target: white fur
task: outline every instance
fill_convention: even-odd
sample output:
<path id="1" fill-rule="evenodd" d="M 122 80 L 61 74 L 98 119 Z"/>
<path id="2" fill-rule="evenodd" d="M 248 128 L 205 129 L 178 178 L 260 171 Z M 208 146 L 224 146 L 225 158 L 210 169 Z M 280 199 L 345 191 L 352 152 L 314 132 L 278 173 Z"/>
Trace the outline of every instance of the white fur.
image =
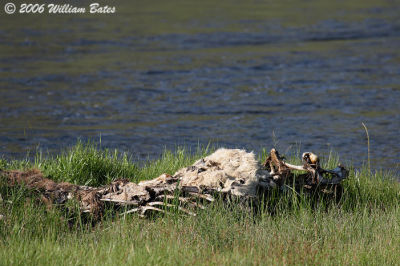
<path id="1" fill-rule="evenodd" d="M 261 170 L 261 166 L 255 157 L 253 152 L 248 153 L 244 150 L 236 149 L 229 149 L 221 148 L 212 154 L 204 158 L 197 161 L 191 166 L 181 169 L 173 175 L 181 179 L 181 185 L 186 186 L 195 186 L 201 188 L 213 188 L 225 192 L 229 192 L 234 195 L 243 196 L 256 196 L 257 185 L 260 179 L 265 179 L 269 174 L 265 171 Z"/>

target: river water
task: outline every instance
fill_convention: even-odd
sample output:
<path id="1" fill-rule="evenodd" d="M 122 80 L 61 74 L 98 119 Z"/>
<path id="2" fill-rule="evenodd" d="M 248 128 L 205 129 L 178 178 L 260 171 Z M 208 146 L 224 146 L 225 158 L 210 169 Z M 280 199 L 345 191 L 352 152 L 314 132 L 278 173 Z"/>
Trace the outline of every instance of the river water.
<path id="1" fill-rule="evenodd" d="M 344 161 L 351 162 L 358 167 L 367 160 L 367 142 L 362 122 L 369 128 L 372 166 L 396 171 L 400 168 L 400 8 L 399 1 L 192 1 L 124 1 L 103 3 L 116 6 L 116 14 L 73 14 L 7 15 L 0 9 L 0 156 L 8 158 L 22 158 L 38 149 L 54 154 L 76 143 L 77 138 L 100 140 L 103 147 L 125 150 L 138 160 L 157 157 L 165 147 L 173 150 L 178 144 L 193 147 L 211 141 L 219 146 L 244 148 L 258 152 L 263 148 L 270 148 L 275 145 L 284 152 L 296 150 L 300 143 L 300 150 L 324 154 L 331 150 L 337 152 Z M 91 2 L 71 0 L 70 4 L 87 7 Z"/>

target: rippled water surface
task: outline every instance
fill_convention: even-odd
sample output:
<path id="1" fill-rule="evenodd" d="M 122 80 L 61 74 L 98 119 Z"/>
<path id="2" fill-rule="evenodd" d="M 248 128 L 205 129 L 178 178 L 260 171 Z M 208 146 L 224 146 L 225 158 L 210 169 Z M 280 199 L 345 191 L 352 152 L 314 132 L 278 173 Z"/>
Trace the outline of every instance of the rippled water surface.
<path id="1" fill-rule="evenodd" d="M 309 150 L 323 154 L 332 149 L 339 153 L 342 159 L 352 161 L 357 167 L 367 159 L 366 137 L 361 122 L 367 125 L 371 139 L 371 157 L 375 168 L 399 170 L 400 164 L 400 1 L 166 1 L 112 1 L 118 12 L 113 15 L 9 15 L 0 13 L 0 157 L 21 158 L 38 146 L 43 150 L 55 153 L 76 142 L 77 138 L 98 140 L 101 134 L 102 146 L 121 149 L 140 159 L 158 156 L 165 146 L 173 149 L 177 143 L 195 147 L 213 141 L 224 146 L 245 148 L 257 151 L 264 147 L 269 148 L 276 143 L 283 152 L 301 142 L 301 151 Z M 75 5 L 87 5 L 91 2 L 71 1 Z"/>

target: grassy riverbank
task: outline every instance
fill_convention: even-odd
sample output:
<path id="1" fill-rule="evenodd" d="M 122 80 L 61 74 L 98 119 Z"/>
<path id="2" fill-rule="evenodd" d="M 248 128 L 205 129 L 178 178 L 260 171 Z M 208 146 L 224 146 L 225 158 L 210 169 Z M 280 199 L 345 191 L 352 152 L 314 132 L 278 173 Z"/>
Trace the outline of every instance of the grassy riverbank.
<path id="1" fill-rule="evenodd" d="M 167 264 L 309 264 L 397 264 L 400 258 L 400 185 L 386 172 L 371 173 L 366 168 L 359 171 L 351 170 L 349 179 L 344 182 L 345 191 L 342 200 L 337 204 L 327 206 L 322 202 L 317 209 L 311 209 L 309 201 L 301 196 L 295 199 L 289 196 L 276 203 L 278 214 L 272 216 L 269 212 L 254 214 L 218 202 L 195 217 L 173 215 L 151 219 L 141 219 L 136 216 L 108 217 L 94 227 L 84 225 L 74 213 L 67 214 L 54 208 L 49 210 L 38 202 L 34 192 L 21 188 L 10 189 L 0 182 L 0 214 L 5 215 L 0 222 L 0 265 L 52 264 L 62 265 Z M 93 145 L 77 144 L 74 148 L 54 158 L 44 158 L 38 154 L 34 162 L 0 160 L 0 169 L 23 169 L 36 167 L 55 180 L 96 186 L 108 183 L 115 177 L 125 177 L 135 181 L 153 178 L 164 172 L 171 174 L 210 152 L 202 148 L 193 154 L 180 148 L 175 152 L 165 151 L 160 159 L 139 166 L 132 163 L 127 156 L 113 151 L 101 150 Z M 322 158 L 325 168 L 337 165 L 337 157 Z M 72 219 L 75 224 L 69 226 L 68 219 Z"/>

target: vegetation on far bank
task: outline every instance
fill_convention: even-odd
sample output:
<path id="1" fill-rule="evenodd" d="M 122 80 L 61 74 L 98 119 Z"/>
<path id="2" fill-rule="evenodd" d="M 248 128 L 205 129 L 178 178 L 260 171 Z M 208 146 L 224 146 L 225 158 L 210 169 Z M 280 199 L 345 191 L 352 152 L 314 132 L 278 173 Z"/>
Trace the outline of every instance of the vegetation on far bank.
<path id="1" fill-rule="evenodd" d="M 22 187 L 10 188 L 5 185 L 4 180 L 0 180 L 0 212 L 3 216 L 0 221 L 0 263 L 7 265 L 46 264 L 73 265 L 132 264 L 317 264 L 397 264 L 400 259 L 400 186 L 393 175 L 383 172 L 370 172 L 367 167 L 360 170 L 351 169 L 349 178 L 343 182 L 344 194 L 338 203 L 321 202 L 313 208 L 305 195 L 288 195 L 275 201 L 276 212 L 270 213 L 267 206 L 257 214 L 218 201 L 195 217 L 176 215 L 157 216 L 150 219 L 142 219 L 135 215 L 119 216 L 106 215 L 102 221 L 94 226 L 87 224 L 73 211 L 67 213 L 56 208 L 48 208 L 40 203 L 35 192 Z M 25 169 L 35 167 L 54 180 L 97 186 L 109 183 L 114 179 L 123 177 L 135 182 L 156 177 L 163 173 L 173 174 L 177 170 L 210 153 L 210 149 L 204 148 L 191 152 L 179 147 L 175 152 L 165 151 L 159 159 L 139 165 L 132 162 L 128 156 L 117 151 L 104 150 L 93 144 L 79 144 L 58 156 L 46 158 L 39 153 L 33 162 L 27 160 L 17 161 L 0 160 L 0 169 Z M 334 168 L 339 161 L 336 156 L 321 158 L 325 168 Z M 262 152 L 260 160 L 265 159 Z"/>

